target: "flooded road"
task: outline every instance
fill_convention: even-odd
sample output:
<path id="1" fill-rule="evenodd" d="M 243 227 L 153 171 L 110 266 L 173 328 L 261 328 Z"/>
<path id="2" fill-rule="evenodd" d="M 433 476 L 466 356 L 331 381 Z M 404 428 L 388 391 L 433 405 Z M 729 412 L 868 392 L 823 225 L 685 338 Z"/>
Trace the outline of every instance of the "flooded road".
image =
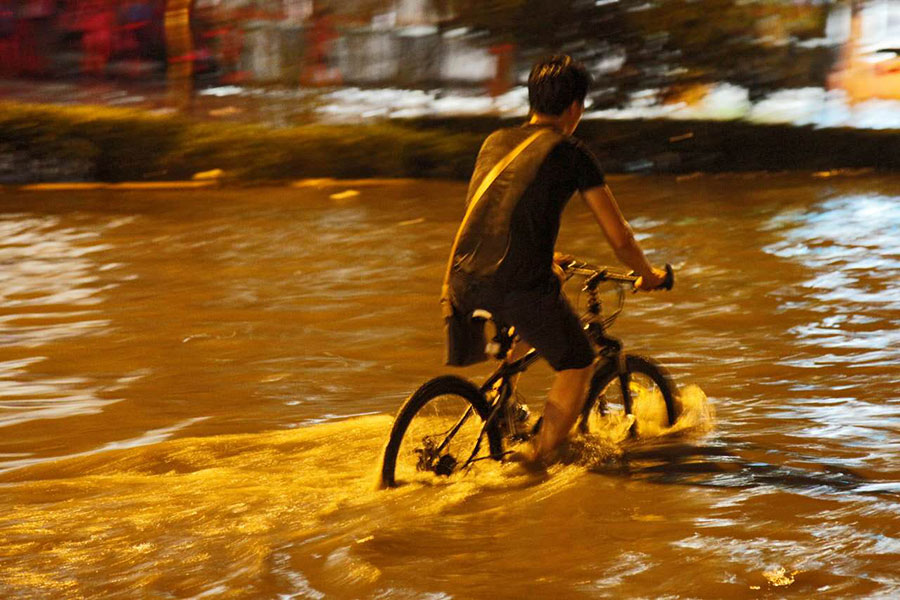
<path id="1" fill-rule="evenodd" d="M 613 330 L 630 349 L 653 355 L 671 370 L 695 418 L 680 435 L 628 441 L 606 432 L 572 442 L 573 459 L 542 478 L 484 460 L 466 475 L 384 491 L 374 489 L 379 458 L 398 405 L 424 380 L 445 371 L 437 296 L 450 241 L 463 211 L 464 185 L 429 182 L 361 183 L 299 188 L 175 192 L 3 193 L 0 203 L 0 598 L 897 598 L 900 592 L 900 178 L 875 176 L 818 178 L 801 174 L 674 178 L 618 178 L 611 185 L 654 262 L 672 262 L 679 272 L 675 291 L 632 296 Z M 615 262 L 581 202 L 574 200 L 565 214 L 560 249 L 600 264 Z M 540 364 L 528 372 L 519 387 L 534 409 L 541 407 L 552 373 Z M 491 367 L 480 365 L 461 372 L 479 378 Z"/>

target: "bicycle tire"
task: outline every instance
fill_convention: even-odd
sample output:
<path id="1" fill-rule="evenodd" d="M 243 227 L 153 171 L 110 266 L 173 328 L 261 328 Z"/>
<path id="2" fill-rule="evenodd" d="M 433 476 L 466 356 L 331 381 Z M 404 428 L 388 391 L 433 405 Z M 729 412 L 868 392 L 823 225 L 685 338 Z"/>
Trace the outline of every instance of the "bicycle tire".
<path id="1" fill-rule="evenodd" d="M 665 405 L 665 418 L 667 426 L 673 426 L 681 412 L 676 399 L 677 389 L 670 375 L 659 363 L 647 356 L 632 354 L 626 354 L 625 359 L 625 365 L 629 383 L 635 379 L 634 375 L 638 375 L 652 382 L 659 390 Z M 588 397 L 582 410 L 581 419 L 579 427 L 582 432 L 587 432 L 590 413 L 598 403 L 598 399 L 609 389 L 610 385 L 619 385 L 619 393 L 624 398 L 621 392 L 621 384 L 618 380 L 618 370 L 613 361 L 607 361 L 600 365 L 591 380 Z M 633 406 L 622 406 L 626 414 L 632 414 Z M 632 427 L 632 434 L 636 433 L 637 419 Z M 604 408 L 601 404 L 600 409 L 602 414 Z"/>
<path id="2" fill-rule="evenodd" d="M 415 471 L 430 471 L 437 475 L 449 475 L 466 460 L 474 447 L 475 441 L 490 413 L 490 408 L 484 396 L 475 385 L 463 378 L 453 375 L 445 375 L 433 379 L 425 383 L 408 398 L 401 407 L 394 421 L 388 443 L 385 448 L 381 472 L 382 487 L 396 487 L 398 462 L 404 467 L 402 477 L 411 473 L 411 463 L 416 462 Z M 472 408 L 475 414 L 470 416 L 464 426 L 456 434 L 437 462 L 441 466 L 432 469 L 431 461 L 422 469 L 426 454 L 434 450 L 434 438 L 445 435 L 459 420 L 468 407 Z M 502 436 L 497 425 L 492 425 L 486 432 L 487 442 L 492 458 L 501 456 L 503 447 Z M 409 430 L 416 417 L 420 417 L 420 427 Z M 446 404 L 453 405 L 456 410 L 448 407 L 446 415 L 442 412 Z M 433 436 L 430 431 L 437 432 Z M 421 440 L 415 438 L 422 436 Z"/>

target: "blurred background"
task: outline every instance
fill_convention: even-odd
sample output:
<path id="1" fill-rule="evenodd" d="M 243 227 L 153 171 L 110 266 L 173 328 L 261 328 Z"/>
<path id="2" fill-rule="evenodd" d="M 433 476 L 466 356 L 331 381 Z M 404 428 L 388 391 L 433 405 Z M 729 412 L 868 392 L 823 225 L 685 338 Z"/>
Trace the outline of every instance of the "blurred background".
<path id="1" fill-rule="evenodd" d="M 273 106 L 277 121 L 278 105 L 302 100 L 316 119 L 327 120 L 487 113 L 508 116 L 527 113 L 527 96 L 523 87 L 531 63 L 540 55 L 563 50 L 586 62 L 598 81 L 590 99 L 593 116 L 608 118 L 712 118 L 831 126 L 900 127 L 900 0 L 397 0 L 0 0 L 0 94 L 10 100 L 171 105 L 208 97 L 201 110 L 219 118 L 259 112 L 246 106 Z"/>

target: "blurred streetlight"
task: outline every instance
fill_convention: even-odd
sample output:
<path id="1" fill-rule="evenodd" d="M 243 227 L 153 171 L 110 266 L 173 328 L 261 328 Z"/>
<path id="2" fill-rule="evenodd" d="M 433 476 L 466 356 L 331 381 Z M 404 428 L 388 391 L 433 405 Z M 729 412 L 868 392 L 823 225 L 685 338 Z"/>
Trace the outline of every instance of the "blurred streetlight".
<path id="1" fill-rule="evenodd" d="M 165 40 L 167 64 L 166 76 L 169 101 L 179 109 L 186 109 L 191 102 L 193 82 L 193 50 L 192 35 L 190 25 L 190 12 L 191 0 L 167 0 L 165 14 Z"/>

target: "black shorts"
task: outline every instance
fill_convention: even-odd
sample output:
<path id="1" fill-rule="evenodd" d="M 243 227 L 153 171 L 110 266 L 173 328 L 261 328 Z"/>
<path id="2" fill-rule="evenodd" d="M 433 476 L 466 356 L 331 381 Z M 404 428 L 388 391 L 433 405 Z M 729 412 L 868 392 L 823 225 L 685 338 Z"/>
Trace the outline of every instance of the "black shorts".
<path id="1" fill-rule="evenodd" d="M 541 356 L 545 358 L 555 371 L 584 368 L 592 364 L 596 355 L 580 321 L 571 305 L 557 284 L 546 289 L 508 292 L 502 302 L 491 311 L 497 321 L 514 326 L 516 333 L 525 341 L 537 350 Z"/>

